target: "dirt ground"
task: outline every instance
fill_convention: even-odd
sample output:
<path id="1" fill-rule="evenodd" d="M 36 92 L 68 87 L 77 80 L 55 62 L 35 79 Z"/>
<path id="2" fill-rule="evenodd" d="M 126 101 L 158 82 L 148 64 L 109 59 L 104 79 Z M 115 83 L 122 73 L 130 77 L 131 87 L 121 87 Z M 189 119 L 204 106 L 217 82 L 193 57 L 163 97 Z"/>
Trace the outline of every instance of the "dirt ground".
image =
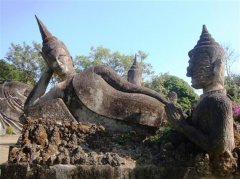
<path id="1" fill-rule="evenodd" d="M 5 136 L 0 136 L 0 164 L 1 164 L 7 161 L 8 157 L 9 146 L 15 144 L 17 141 L 19 137 L 19 135 L 3 135 Z"/>

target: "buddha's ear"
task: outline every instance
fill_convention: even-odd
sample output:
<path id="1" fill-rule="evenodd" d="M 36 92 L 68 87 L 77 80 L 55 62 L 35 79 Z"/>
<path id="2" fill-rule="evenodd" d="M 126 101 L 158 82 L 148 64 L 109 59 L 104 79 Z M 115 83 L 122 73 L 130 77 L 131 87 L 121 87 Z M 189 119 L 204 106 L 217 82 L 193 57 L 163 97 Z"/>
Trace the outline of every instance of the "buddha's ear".
<path id="1" fill-rule="evenodd" d="M 213 73 L 216 74 L 217 74 L 222 70 L 222 66 L 223 62 L 221 58 L 219 57 L 218 56 L 216 60 L 215 60 L 213 65 L 214 65 L 213 69 Z"/>

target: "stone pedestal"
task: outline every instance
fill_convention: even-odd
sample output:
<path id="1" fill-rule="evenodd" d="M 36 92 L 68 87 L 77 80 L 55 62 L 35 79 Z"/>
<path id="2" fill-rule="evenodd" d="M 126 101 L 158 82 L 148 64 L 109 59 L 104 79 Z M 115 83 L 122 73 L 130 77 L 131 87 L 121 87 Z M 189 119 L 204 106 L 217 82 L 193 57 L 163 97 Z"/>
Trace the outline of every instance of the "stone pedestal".
<path id="1" fill-rule="evenodd" d="M 193 167 L 159 166 L 159 167 L 152 165 L 145 166 L 127 167 L 112 167 L 108 165 L 91 166 L 87 165 L 57 165 L 46 167 L 38 165 L 30 166 L 26 163 L 20 164 L 10 164 L 6 163 L 1 166 L 1 179 L 9 178 L 16 179 L 36 179 L 34 178 L 43 179 L 147 179 L 159 179 L 163 178 L 170 179 L 218 179 L 220 178 L 211 175 L 207 176 L 199 176 L 196 172 Z M 225 179 L 238 179 L 240 176 L 238 175 L 233 175 L 226 177 L 222 177 Z"/>

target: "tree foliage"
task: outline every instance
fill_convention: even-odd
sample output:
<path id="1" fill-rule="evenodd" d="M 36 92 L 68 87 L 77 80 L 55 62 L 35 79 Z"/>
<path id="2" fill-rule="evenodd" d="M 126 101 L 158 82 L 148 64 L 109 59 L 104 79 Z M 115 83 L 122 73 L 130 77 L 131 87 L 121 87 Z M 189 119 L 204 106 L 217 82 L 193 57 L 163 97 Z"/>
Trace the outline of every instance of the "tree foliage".
<path id="1" fill-rule="evenodd" d="M 237 54 L 235 50 L 230 47 L 232 46 L 227 45 L 223 45 L 224 50 L 225 54 L 225 67 L 227 77 L 226 75 L 225 79 L 225 87 L 227 91 L 228 96 L 232 99 L 230 100 L 240 103 L 240 75 L 236 74 L 235 75 L 232 71 L 232 66 L 237 62 L 240 60 L 239 55 L 240 54 Z"/>
<path id="2" fill-rule="evenodd" d="M 5 69 L 7 69 L 6 64 L 10 70 L 11 69 L 14 68 L 14 71 L 9 70 L 5 71 L 5 75 L 1 74 L 1 79 L 14 79 L 29 84 L 34 85 L 40 77 L 41 73 L 44 69 L 45 63 L 40 53 L 42 45 L 40 43 L 32 42 L 31 46 L 24 42 L 22 44 L 16 44 L 12 43 L 5 57 L 5 59 L 1 60 L 5 62 L 0 65 L 5 65 Z M 103 64 L 109 66 L 115 70 L 121 77 L 126 77 L 127 73 L 133 62 L 134 56 L 130 55 L 123 54 L 117 51 L 112 53 L 111 50 L 100 46 L 96 48 L 92 47 L 88 56 L 80 55 L 77 56 L 73 59 L 75 64 L 76 70 L 80 72 L 90 67 Z M 144 61 L 148 55 L 142 51 L 138 51 L 137 55 L 141 58 L 140 64 L 142 65 L 143 75 L 149 75 L 153 73 L 152 66 Z M 54 84 L 59 80 L 55 75 L 52 79 L 51 83 Z"/>
<path id="3" fill-rule="evenodd" d="M 239 60 L 239 54 L 236 53 L 234 49 L 230 48 L 232 47 L 228 45 L 223 45 L 225 56 L 225 68 L 227 76 L 226 80 L 226 84 L 229 86 L 231 86 L 234 81 L 232 78 L 234 75 L 234 73 L 232 71 L 232 67 L 234 64 L 235 63 Z"/>
<path id="4" fill-rule="evenodd" d="M 228 96 L 232 99 L 230 100 L 240 103 L 240 75 L 232 74 L 231 79 L 228 78 L 230 77 L 226 77 L 225 80 L 226 84 L 225 82 L 225 87 L 227 91 Z"/>
<path id="5" fill-rule="evenodd" d="M 78 71 L 82 71 L 90 67 L 98 65 L 105 65 L 109 66 L 117 72 L 120 76 L 125 77 L 127 76 L 127 73 L 131 66 L 133 62 L 134 57 L 133 55 L 129 55 L 123 54 L 117 51 L 113 52 L 112 53 L 110 49 L 100 46 L 96 48 L 92 47 L 91 46 L 90 52 L 88 56 L 83 56 L 83 55 L 75 57 L 75 64 Z M 140 57 L 141 61 L 140 62 L 142 66 L 143 74 L 144 75 L 149 75 L 153 73 L 152 68 L 152 66 L 144 61 L 147 57 L 148 55 L 142 51 L 138 51 L 137 56 Z"/>
<path id="6" fill-rule="evenodd" d="M 24 41 L 22 45 L 12 43 L 8 51 L 4 60 L 15 68 L 23 72 L 21 74 L 19 80 L 28 84 L 30 84 L 34 85 L 36 81 L 40 76 L 41 72 L 43 69 L 45 64 L 43 59 L 40 53 L 41 49 L 41 44 L 32 41 L 32 45 L 28 45 Z"/>
<path id="7" fill-rule="evenodd" d="M 178 97 L 178 104 L 184 109 L 182 110 L 187 110 L 191 108 L 198 100 L 199 99 L 198 95 L 194 92 L 191 86 L 189 86 L 189 84 L 183 80 L 175 76 L 165 73 L 158 76 L 153 77 L 151 81 L 146 83 L 146 86 L 166 96 L 171 91 L 173 91 L 177 93 Z"/>
<path id="8" fill-rule="evenodd" d="M 0 81 L 11 80 L 21 81 L 22 82 L 28 84 L 32 84 L 34 81 L 34 79 L 30 78 L 32 79 L 28 78 L 26 81 L 26 78 L 23 78 L 28 75 L 25 71 L 19 68 L 18 68 L 15 66 L 8 63 L 2 59 L 0 61 Z"/>

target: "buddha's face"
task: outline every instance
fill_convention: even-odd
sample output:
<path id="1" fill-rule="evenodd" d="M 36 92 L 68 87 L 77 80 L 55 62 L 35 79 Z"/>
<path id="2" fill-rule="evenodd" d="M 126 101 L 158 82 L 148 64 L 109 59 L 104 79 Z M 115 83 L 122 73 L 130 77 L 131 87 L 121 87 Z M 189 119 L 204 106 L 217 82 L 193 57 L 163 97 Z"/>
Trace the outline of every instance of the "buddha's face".
<path id="1" fill-rule="evenodd" d="M 68 76 L 74 72 L 75 72 L 74 68 L 73 61 L 69 53 L 65 47 L 63 46 L 57 46 L 57 47 L 51 50 L 47 55 L 49 60 L 48 59 L 48 64 L 51 69 L 61 78 L 64 79 Z"/>
<path id="2" fill-rule="evenodd" d="M 74 70 L 73 62 L 71 58 L 71 56 L 69 56 L 63 48 L 57 48 L 56 51 L 56 58 L 51 65 L 52 65 L 52 69 L 54 69 L 54 72 L 61 77 L 63 77 L 67 76 L 73 72 Z"/>
<path id="3" fill-rule="evenodd" d="M 209 56 L 209 55 L 206 50 L 199 50 L 198 48 L 198 51 L 190 51 L 189 54 L 190 59 L 189 61 L 189 65 L 187 69 L 187 76 L 192 78 L 192 82 L 191 80 L 192 86 L 196 89 L 201 89 L 206 87 L 212 84 L 214 78 L 213 69 L 213 65 Z"/>

